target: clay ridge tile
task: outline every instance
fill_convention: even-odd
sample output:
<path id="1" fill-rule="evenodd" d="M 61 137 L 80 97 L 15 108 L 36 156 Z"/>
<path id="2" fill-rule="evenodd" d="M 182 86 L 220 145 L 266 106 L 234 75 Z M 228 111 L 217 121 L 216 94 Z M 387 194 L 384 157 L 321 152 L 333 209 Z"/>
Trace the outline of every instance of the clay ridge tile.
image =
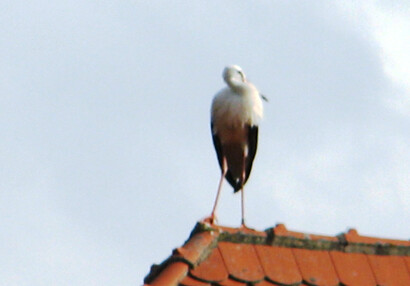
<path id="1" fill-rule="evenodd" d="M 211 252 L 212 248 L 216 246 L 218 233 L 207 231 L 208 232 L 193 233 L 183 246 L 178 248 L 174 249 L 172 255 L 159 265 L 153 265 L 149 274 L 145 277 L 144 282 L 146 284 L 153 283 L 152 285 L 160 285 L 165 282 L 158 284 L 153 281 L 169 281 L 166 279 L 172 280 L 173 276 L 179 275 L 176 281 L 179 281 L 185 277 L 188 271 L 188 269 L 194 267 L 206 258 Z M 172 271 L 169 270 L 170 267 Z"/>
<path id="2" fill-rule="evenodd" d="M 389 239 L 372 237 L 364 236 L 359 235 L 355 229 L 351 229 L 346 233 L 344 233 L 338 236 L 340 240 L 345 246 L 344 251 L 350 253 L 360 253 L 380 255 L 387 255 L 410 256 L 410 241 Z"/>
<path id="3" fill-rule="evenodd" d="M 191 267 L 199 263 L 209 255 L 212 248 L 216 246 L 218 234 L 211 231 L 205 232 L 198 233 L 193 236 L 188 240 L 186 242 L 182 247 L 176 248 L 173 252 L 173 259 L 180 260 L 187 262 Z"/>
<path id="4" fill-rule="evenodd" d="M 390 239 L 384 238 L 380 238 L 364 236 L 359 235 L 356 229 L 349 229 L 347 233 L 344 234 L 345 238 L 347 242 L 357 243 L 370 244 L 382 244 L 387 245 L 406 246 L 410 246 L 410 241 Z"/>
<path id="5" fill-rule="evenodd" d="M 343 233 L 335 237 L 311 234 L 306 234 L 298 232 L 288 231 L 283 224 L 279 224 L 274 228 L 267 229 L 268 239 L 267 244 L 288 247 L 321 250 L 335 250 L 344 252 L 385 255 L 410 256 L 410 241 L 399 240 L 378 238 L 368 237 L 359 235 L 356 230 L 351 230 L 347 233 Z"/>

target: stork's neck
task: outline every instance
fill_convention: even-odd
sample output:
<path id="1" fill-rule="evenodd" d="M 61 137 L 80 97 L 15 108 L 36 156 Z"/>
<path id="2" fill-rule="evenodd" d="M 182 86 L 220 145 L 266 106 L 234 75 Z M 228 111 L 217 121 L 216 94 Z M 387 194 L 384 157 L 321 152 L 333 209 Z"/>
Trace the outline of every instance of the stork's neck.
<path id="1" fill-rule="evenodd" d="M 228 86 L 235 92 L 241 94 L 245 87 L 245 86 L 244 82 L 233 77 L 230 77 L 225 80 Z"/>

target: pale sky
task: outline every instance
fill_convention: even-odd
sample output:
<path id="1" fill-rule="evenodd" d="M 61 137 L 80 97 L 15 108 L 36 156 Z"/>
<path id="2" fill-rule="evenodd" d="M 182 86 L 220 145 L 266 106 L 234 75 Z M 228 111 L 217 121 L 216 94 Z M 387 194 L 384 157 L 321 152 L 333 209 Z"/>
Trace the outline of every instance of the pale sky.
<path id="1" fill-rule="evenodd" d="M 196 222 L 211 213 L 220 173 L 209 129 L 209 109 L 214 94 L 224 86 L 221 76 L 224 65 L 239 64 L 248 77 L 270 100 L 265 106 L 265 117 L 259 129 L 259 147 L 251 176 L 245 189 L 247 224 L 261 231 L 282 222 L 291 230 L 335 236 L 353 226 L 362 235 L 409 239 L 410 197 L 410 3 L 406 1 L 344 1 L 154 1 L 33 1 L 5 0 L 0 3 L 0 161 L 0 285 L 140 285 L 153 263 L 160 263 L 187 239 Z M 231 187 L 225 183 L 219 207 L 219 224 L 237 227 L 240 223 L 240 195 L 233 195 Z"/>

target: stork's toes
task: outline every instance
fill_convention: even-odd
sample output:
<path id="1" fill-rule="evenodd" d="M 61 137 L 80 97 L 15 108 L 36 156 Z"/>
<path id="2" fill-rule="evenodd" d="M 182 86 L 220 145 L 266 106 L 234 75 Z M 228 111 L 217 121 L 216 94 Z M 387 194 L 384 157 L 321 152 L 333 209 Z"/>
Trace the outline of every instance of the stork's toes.
<path id="1" fill-rule="evenodd" d="M 215 215 L 213 214 L 209 215 L 211 216 L 205 218 L 204 220 L 203 218 L 203 222 L 208 223 L 212 225 L 216 224 L 217 223 L 217 219 Z"/>

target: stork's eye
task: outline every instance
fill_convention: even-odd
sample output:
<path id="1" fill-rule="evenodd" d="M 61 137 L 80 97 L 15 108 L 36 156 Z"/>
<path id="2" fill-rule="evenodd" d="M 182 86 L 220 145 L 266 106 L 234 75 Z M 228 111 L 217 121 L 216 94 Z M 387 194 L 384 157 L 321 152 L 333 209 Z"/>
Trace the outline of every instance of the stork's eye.
<path id="1" fill-rule="evenodd" d="M 238 73 L 241 77 L 244 82 L 244 77 L 245 79 L 243 72 L 239 70 L 238 69 Z"/>

